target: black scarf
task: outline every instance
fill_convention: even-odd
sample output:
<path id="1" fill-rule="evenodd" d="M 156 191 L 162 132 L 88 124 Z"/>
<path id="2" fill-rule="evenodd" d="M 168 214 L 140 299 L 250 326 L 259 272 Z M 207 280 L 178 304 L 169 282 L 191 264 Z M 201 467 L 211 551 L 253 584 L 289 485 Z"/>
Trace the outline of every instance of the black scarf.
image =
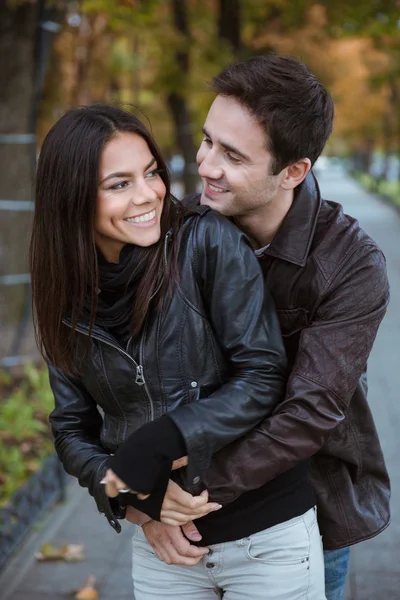
<path id="1" fill-rule="evenodd" d="M 135 296 L 141 279 L 145 271 L 146 260 L 144 260 L 147 251 L 142 248 L 134 245 L 127 245 L 121 250 L 119 263 L 108 263 L 99 251 L 98 254 L 99 278 L 99 288 L 97 300 L 97 309 L 95 319 L 95 325 L 106 328 L 118 339 L 127 340 L 131 332 L 132 313 Z M 88 296 L 85 305 L 85 312 L 90 314 L 90 297 Z"/>

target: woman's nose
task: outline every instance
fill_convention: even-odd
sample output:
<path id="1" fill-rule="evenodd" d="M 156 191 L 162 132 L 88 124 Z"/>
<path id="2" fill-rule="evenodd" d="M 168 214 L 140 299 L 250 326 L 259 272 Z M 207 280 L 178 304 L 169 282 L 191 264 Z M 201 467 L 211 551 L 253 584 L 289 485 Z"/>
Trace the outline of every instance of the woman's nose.
<path id="1" fill-rule="evenodd" d="M 134 187 L 133 193 L 133 197 L 132 199 L 133 203 L 138 205 L 153 202 L 157 199 L 157 194 L 155 190 L 144 181 L 143 182 Z"/>

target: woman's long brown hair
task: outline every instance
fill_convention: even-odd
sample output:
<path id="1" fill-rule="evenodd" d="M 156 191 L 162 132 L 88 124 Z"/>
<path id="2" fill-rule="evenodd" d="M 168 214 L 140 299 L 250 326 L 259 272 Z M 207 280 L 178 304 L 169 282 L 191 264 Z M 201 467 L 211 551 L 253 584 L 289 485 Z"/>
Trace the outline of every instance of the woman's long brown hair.
<path id="1" fill-rule="evenodd" d="M 161 218 L 161 236 L 158 242 L 144 251 L 145 273 L 140 283 L 132 311 L 132 333 L 135 337 L 141 331 L 154 294 L 159 290 L 154 301 L 159 305 L 176 274 L 177 232 L 183 220 L 183 211 L 170 199 L 170 180 L 166 164 L 153 138 L 143 123 L 132 114 L 119 108 L 105 105 L 96 105 L 70 110 L 50 130 L 43 143 L 39 157 L 36 181 L 36 199 L 30 250 L 30 263 L 35 331 L 40 352 L 48 362 L 70 374 L 77 373 L 78 369 L 74 359 L 76 327 L 82 316 L 86 296 L 89 289 L 91 310 L 89 328 L 91 333 L 94 322 L 97 304 L 98 266 L 95 241 L 94 222 L 98 189 L 100 157 L 105 144 L 118 132 L 130 132 L 140 135 L 146 142 L 156 161 L 167 190 Z M 174 232 L 170 245 L 169 260 L 166 269 L 163 256 L 165 234 L 172 228 Z M 62 320 L 68 315 L 72 327 L 65 327 Z"/>

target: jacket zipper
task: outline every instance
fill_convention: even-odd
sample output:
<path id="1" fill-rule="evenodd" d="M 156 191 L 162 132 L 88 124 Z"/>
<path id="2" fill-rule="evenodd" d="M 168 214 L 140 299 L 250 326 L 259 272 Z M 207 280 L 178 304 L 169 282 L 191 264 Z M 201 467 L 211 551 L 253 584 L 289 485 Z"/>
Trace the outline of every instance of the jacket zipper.
<path id="1" fill-rule="evenodd" d="M 143 367 L 134 360 L 131 355 L 126 352 L 120 347 L 108 340 L 102 336 L 97 335 L 92 332 L 91 337 L 115 349 L 126 357 L 134 364 L 136 371 L 136 377 L 135 382 L 138 386 L 142 386 L 145 382 L 143 372 Z M 75 330 L 89 337 L 89 333 L 78 325 Z M 71 325 L 65 321 L 63 321 L 67 326 L 71 327 Z"/>
<path id="2" fill-rule="evenodd" d="M 143 330 L 139 347 L 139 361 L 140 363 L 137 368 L 137 372 L 136 383 L 139 385 L 143 385 L 148 399 L 150 404 L 150 414 L 151 420 L 154 420 L 154 404 L 149 391 L 146 381 L 144 377 L 143 365 L 143 354 L 144 342 L 147 326 L 146 328 L 147 323 L 146 322 Z M 168 253 L 168 244 L 172 236 L 172 230 L 169 230 L 165 236 L 164 247 L 164 258 L 165 268 L 167 267 Z M 151 300 L 155 297 L 159 290 L 162 284 L 162 281 L 152 295 L 150 299 Z M 132 335 L 128 340 L 126 348 L 127 352 L 132 339 Z"/>
<path id="3" fill-rule="evenodd" d="M 140 364 L 141 374 L 145 392 L 149 401 L 150 407 L 150 420 L 153 421 L 154 419 L 154 405 L 145 379 L 143 375 L 143 368 Z M 142 334 L 140 343 L 139 348 L 139 360 L 142 365 L 143 362 L 143 354 L 144 342 L 146 331 L 146 323 Z"/>
<path id="4" fill-rule="evenodd" d="M 143 331 L 141 337 L 139 348 L 139 361 L 140 363 L 138 372 L 140 373 L 142 383 L 140 384 L 145 386 L 144 387 L 150 406 L 150 418 L 152 422 L 154 419 L 154 404 L 149 391 L 144 375 L 142 366 L 144 357 L 143 353 L 144 347 L 144 343 L 147 327 L 147 323 L 145 323 Z M 168 257 L 167 252 L 168 244 L 171 237 L 172 231 L 168 231 L 165 237 L 164 246 L 164 257 L 165 269 L 167 266 L 167 261 Z M 155 297 L 161 287 L 162 283 L 160 283 L 155 291 L 151 296 L 150 300 Z M 127 348 L 128 350 L 132 337 L 128 341 Z"/>

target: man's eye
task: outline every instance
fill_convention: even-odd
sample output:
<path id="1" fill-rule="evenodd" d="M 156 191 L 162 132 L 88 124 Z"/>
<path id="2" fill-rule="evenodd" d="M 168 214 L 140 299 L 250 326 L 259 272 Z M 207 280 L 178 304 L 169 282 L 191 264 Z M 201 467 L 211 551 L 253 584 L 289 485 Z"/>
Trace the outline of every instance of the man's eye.
<path id="1" fill-rule="evenodd" d="M 240 159 L 237 158 L 229 153 L 226 154 L 226 155 L 229 161 L 233 164 L 239 164 L 241 162 Z"/>

